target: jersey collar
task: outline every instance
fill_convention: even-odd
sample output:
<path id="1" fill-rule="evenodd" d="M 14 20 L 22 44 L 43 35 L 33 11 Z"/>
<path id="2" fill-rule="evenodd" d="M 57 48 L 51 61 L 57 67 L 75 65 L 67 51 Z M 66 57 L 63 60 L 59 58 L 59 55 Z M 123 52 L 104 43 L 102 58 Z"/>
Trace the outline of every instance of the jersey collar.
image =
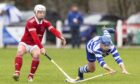
<path id="1" fill-rule="evenodd" d="M 36 20 L 37 24 L 42 24 L 43 20 L 42 20 L 39 22 L 36 16 L 34 16 L 35 20 Z"/>

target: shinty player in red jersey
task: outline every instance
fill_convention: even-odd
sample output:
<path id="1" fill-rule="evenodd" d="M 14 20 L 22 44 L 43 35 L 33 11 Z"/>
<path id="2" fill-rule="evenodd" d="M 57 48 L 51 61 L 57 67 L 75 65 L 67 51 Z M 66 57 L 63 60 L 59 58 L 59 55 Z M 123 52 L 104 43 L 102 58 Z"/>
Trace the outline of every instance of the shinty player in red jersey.
<path id="1" fill-rule="evenodd" d="M 46 28 L 57 37 L 62 41 L 64 47 L 66 43 L 66 42 L 64 38 L 59 31 L 58 31 L 52 26 L 50 22 L 45 19 L 44 18 L 46 14 L 45 15 L 46 11 L 46 7 L 40 4 L 39 4 L 34 7 L 34 12 L 35 16 L 34 16 L 28 20 L 27 21 L 25 29 L 25 32 L 22 38 L 20 44 L 19 42 L 17 53 L 15 59 L 15 73 L 13 74 L 13 78 L 16 82 L 17 81 L 19 80 L 20 72 L 22 65 L 22 61 L 23 63 L 22 59 L 23 55 L 27 53 L 27 52 L 31 54 L 32 58 L 32 61 L 31 68 L 30 72 L 28 76 L 28 81 L 32 82 L 33 80 L 33 78 L 38 67 L 39 63 L 39 57 L 41 54 L 45 54 L 45 49 L 41 43 L 43 37 L 44 31 L 45 33 Z"/>

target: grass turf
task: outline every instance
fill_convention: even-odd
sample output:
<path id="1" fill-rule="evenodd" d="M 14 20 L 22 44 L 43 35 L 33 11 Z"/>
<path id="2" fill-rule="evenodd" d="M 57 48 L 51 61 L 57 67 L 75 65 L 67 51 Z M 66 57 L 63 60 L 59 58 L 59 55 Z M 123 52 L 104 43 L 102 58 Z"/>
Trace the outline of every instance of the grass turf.
<path id="1" fill-rule="evenodd" d="M 140 54 L 139 48 L 130 48 L 126 49 L 122 48 L 124 49 L 119 49 L 120 54 L 125 64 L 127 69 L 127 70 L 132 74 L 128 75 L 121 74 L 121 71 L 117 64 L 115 62 L 111 55 L 105 58 L 106 63 L 112 67 L 113 69 L 117 70 L 117 73 L 115 75 L 111 76 L 110 75 L 101 77 L 87 81 L 80 84 L 84 84 L 126 84 L 140 84 L 140 68 L 139 66 L 140 62 L 140 58 L 139 54 Z M 14 71 L 14 59 L 16 52 L 16 48 L 9 48 L 5 49 L 0 49 L 0 84 L 27 84 L 27 77 L 30 70 L 31 58 L 32 57 L 28 54 L 26 54 L 23 58 L 23 64 L 21 72 L 20 80 L 19 82 L 15 82 L 12 78 L 12 75 Z M 77 71 L 78 67 L 86 64 L 87 63 L 85 53 L 85 49 L 46 49 L 48 53 L 59 66 L 64 69 L 64 71 L 74 78 L 77 76 Z M 66 82 L 64 82 L 65 78 L 61 72 L 46 58 L 43 56 L 41 56 L 41 61 L 38 69 L 34 78 L 34 82 L 31 83 L 34 84 L 69 84 Z M 85 78 L 88 77 L 90 77 L 105 72 L 105 70 L 100 67 L 98 63 L 96 63 L 96 72 L 94 73 L 89 74 L 85 74 Z"/>

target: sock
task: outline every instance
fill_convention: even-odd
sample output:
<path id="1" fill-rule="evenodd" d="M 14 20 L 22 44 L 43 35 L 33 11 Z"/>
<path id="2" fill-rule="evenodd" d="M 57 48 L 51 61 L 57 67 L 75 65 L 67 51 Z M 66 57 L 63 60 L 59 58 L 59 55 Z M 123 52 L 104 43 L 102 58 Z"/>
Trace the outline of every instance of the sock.
<path id="1" fill-rule="evenodd" d="M 15 73 L 21 74 L 20 73 L 20 72 L 22 65 L 22 57 L 17 55 L 15 59 Z"/>
<path id="2" fill-rule="evenodd" d="M 34 75 L 37 69 L 39 64 L 39 60 L 37 59 L 33 59 L 32 61 L 31 68 L 29 76 L 31 76 L 33 78 Z"/>
<path id="3" fill-rule="evenodd" d="M 82 73 L 88 73 L 89 72 L 87 68 L 87 65 L 80 67 L 79 71 Z"/>
<path id="4" fill-rule="evenodd" d="M 81 81 L 84 77 L 83 74 L 84 73 L 88 73 L 89 71 L 87 69 L 87 65 L 80 67 L 78 73 L 78 78 L 79 76 Z"/>

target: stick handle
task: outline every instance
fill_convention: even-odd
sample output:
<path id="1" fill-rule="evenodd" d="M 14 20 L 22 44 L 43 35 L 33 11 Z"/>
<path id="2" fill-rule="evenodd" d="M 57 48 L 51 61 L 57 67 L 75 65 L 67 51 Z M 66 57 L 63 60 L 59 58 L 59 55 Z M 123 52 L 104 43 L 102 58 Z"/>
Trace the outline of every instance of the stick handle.
<path id="1" fill-rule="evenodd" d="M 71 79 L 70 75 L 69 77 L 68 74 L 65 72 L 64 71 L 54 60 L 45 53 L 45 56 L 57 67 L 62 73 L 62 75 L 63 73 L 65 77 L 69 79 Z"/>
<path id="2" fill-rule="evenodd" d="M 96 78 L 104 76 L 110 74 L 115 73 L 117 71 L 113 72 L 109 72 L 101 74 L 88 78 L 86 78 L 86 79 L 74 82 L 74 83 L 78 83 L 90 80 Z"/>
<path id="3" fill-rule="evenodd" d="M 45 53 L 45 55 L 51 62 L 52 58 Z"/>

